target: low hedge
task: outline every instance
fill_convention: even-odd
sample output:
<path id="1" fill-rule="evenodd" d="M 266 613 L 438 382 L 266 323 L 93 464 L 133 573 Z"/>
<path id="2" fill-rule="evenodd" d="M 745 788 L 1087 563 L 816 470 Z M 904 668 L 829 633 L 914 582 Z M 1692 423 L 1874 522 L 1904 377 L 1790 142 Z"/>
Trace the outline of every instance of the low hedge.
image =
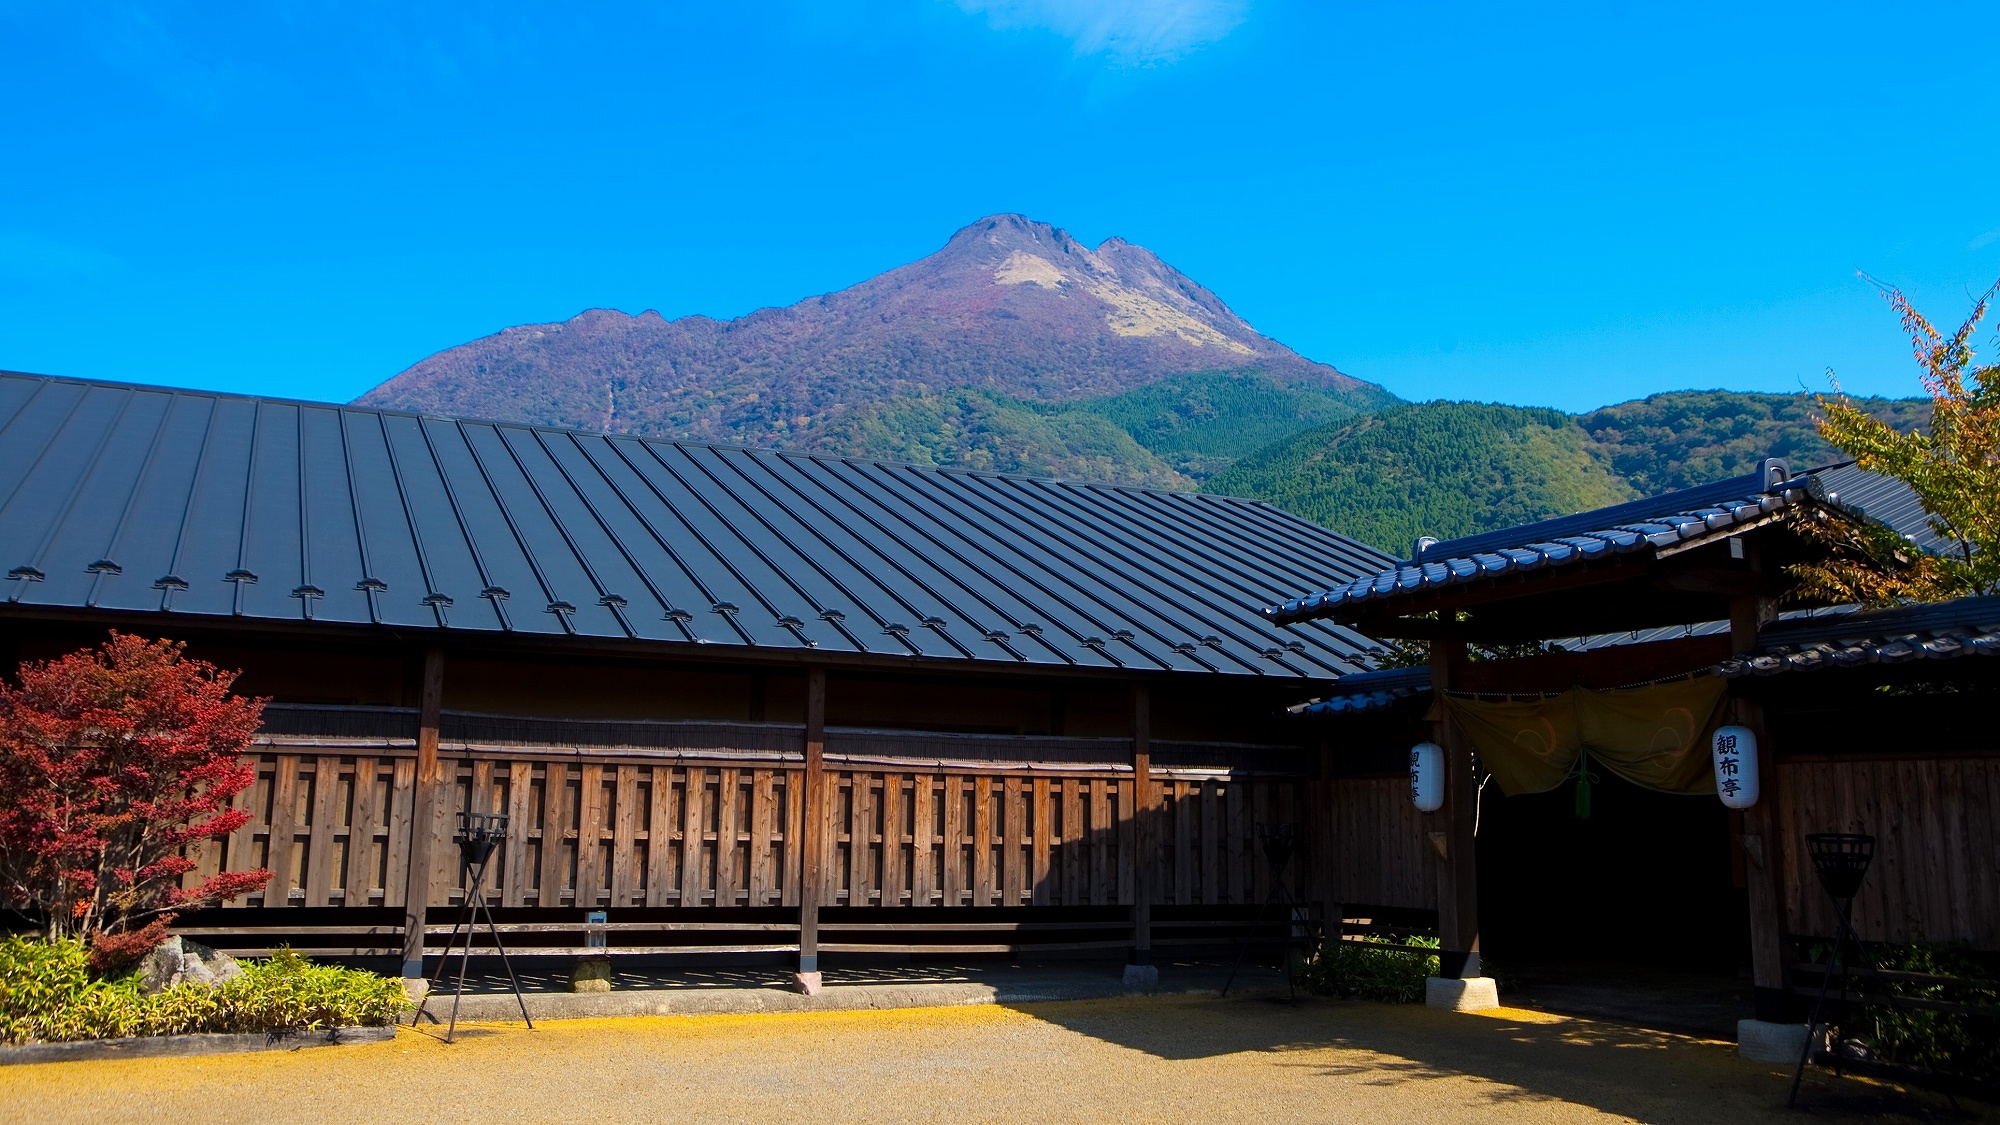
<path id="1" fill-rule="evenodd" d="M 1356 997 L 1402 1003 L 1421 1002 L 1425 997 L 1427 979 L 1439 972 L 1439 956 L 1381 947 L 1391 943 L 1373 936 L 1327 942 L 1305 965 L 1304 980 L 1311 992 L 1348 998 Z M 1435 948 L 1440 944 L 1435 937 L 1413 936 L 1399 939 L 1393 944 Z"/>
<path id="2" fill-rule="evenodd" d="M 243 963 L 243 975 L 213 987 L 187 983 L 149 995 L 142 994 L 137 971 L 109 978 L 92 975 L 89 949 L 79 941 L 51 942 L 17 936 L 0 941 L 0 1042 L 11 1044 L 194 1033 L 252 1033 L 286 1029 L 304 1032 L 338 1027 L 386 1025 L 410 1005 L 402 981 L 363 971 L 312 963 L 284 948 L 268 959 Z"/>

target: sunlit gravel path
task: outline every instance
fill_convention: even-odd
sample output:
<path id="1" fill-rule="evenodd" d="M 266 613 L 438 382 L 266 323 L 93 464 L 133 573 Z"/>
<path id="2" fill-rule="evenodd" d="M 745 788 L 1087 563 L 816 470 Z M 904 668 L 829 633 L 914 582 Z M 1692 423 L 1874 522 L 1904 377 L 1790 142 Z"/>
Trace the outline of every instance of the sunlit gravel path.
<path id="1" fill-rule="evenodd" d="M 1127 1000 L 871 1012 L 548 1022 L 533 1032 L 500 1024 L 464 1029 L 453 1046 L 410 1031 L 384 1044 L 234 1056 L 19 1066 L 0 1069 L 0 1121 L 398 1122 L 851 1121 L 941 1122 L 1148 1121 L 1258 1122 L 1401 1121 L 1559 1122 L 1632 1119 L 1661 1122 L 1799 1121 L 1781 1108 L 1789 1075 L 1734 1059 L 1729 1046 L 1517 1010 L 1476 1016 L 1358 1002 L 1140 998 Z M 1900 1120 L 1927 1108 L 1879 1087 L 1812 1087 L 1813 1120 Z"/>

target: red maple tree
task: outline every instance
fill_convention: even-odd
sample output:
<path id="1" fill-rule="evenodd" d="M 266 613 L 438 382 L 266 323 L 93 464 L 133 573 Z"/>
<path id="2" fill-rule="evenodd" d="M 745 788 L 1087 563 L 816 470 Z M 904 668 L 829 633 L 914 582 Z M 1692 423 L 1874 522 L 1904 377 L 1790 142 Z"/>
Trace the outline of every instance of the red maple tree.
<path id="1" fill-rule="evenodd" d="M 157 945 L 177 909 L 213 904 L 258 889 L 270 879 L 270 871 L 223 872 L 185 889 L 181 877 L 196 864 L 187 854 L 203 841 L 223 838 L 249 820 L 249 813 L 229 807 L 233 796 L 254 783 L 254 767 L 241 757 L 260 724 L 264 701 L 231 694 L 235 674 L 183 656 L 184 645 L 113 632 L 107 644 L 51 660 L 21 664 L 16 687 L 0 681 L 0 891 L 11 908 L 39 921 L 50 940 L 74 936 L 91 940 L 103 960 L 119 960 Z"/>

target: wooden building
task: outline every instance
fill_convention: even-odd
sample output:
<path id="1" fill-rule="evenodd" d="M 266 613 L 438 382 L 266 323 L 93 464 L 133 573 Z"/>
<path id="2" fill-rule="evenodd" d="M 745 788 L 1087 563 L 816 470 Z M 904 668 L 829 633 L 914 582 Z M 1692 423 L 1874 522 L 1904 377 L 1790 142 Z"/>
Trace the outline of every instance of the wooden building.
<path id="1" fill-rule="evenodd" d="M 276 872 L 266 890 L 181 922 L 219 946 L 398 958 L 410 975 L 464 893 L 452 839 L 457 811 L 507 813 L 511 825 L 488 888 L 523 952 L 574 955 L 587 950 L 586 914 L 603 909 L 612 954 L 795 954 L 808 983 L 822 953 L 1096 952 L 1146 967 L 1159 947 L 1215 943 L 1272 893 L 1257 828 L 1306 822 L 1322 765 L 1319 741 L 1284 710 L 1365 666 L 1378 646 L 1342 624 L 1279 627 L 1258 611 L 1290 592 L 1382 569 L 1386 555 L 1259 503 L 1180 493 L 796 455 L 159 388 L 0 375 L 0 663 L 45 658 L 99 642 L 110 628 L 186 641 L 190 654 L 242 672 L 238 690 L 270 697 L 245 827 L 200 854 L 196 876 L 222 868 Z M 1308 853 L 1284 877 L 1312 886 L 1331 859 Z"/>
<path id="2" fill-rule="evenodd" d="M 1898 483 L 1844 465 L 1793 476 L 1784 462 L 1767 461 L 1755 475 L 1447 543 L 1420 541 L 1414 559 L 1269 608 L 1277 622 L 1341 622 L 1377 638 L 1420 638 L 1430 643 L 1430 666 L 1346 675 L 1332 693 L 1299 707 L 1344 754 L 1330 783 L 1331 901 L 1437 914 L 1447 976 L 1477 977 L 1483 947 L 1502 959 L 1690 960 L 1751 969 L 1757 1021 L 1782 1025 L 1802 1020 L 1795 969 L 1808 942 L 1832 937 L 1835 920 L 1803 849 L 1807 832 L 1868 832 L 1879 845 L 1855 918 L 1864 940 L 1952 942 L 2000 952 L 2000 729 L 1990 721 L 2000 692 L 2000 656 L 2000 599 L 1986 598 L 1872 613 L 1778 602 L 1792 592 L 1784 568 L 1814 551 L 1786 522 L 1828 509 L 1886 522 L 1926 547 L 1935 544 L 1916 498 Z M 1708 732 L 1730 720 L 1760 733 L 1762 797 L 1743 813 L 1723 808 L 1710 777 Z M 1421 739 L 1442 744 L 1449 767 L 1445 806 L 1426 816 L 1411 805 L 1406 771 L 1410 744 Z M 1590 724 L 1584 706 L 1623 708 L 1651 725 L 1598 724 L 1559 754 L 1562 723 Z M 1526 784 L 1501 758 L 1536 758 L 1541 781 Z M 1584 771 L 1597 783 L 1598 816 L 1575 794 Z M 1504 660 L 1491 657 L 1538 644 L 1546 651 Z M 1640 776 L 1639 785 L 1595 772 Z"/>

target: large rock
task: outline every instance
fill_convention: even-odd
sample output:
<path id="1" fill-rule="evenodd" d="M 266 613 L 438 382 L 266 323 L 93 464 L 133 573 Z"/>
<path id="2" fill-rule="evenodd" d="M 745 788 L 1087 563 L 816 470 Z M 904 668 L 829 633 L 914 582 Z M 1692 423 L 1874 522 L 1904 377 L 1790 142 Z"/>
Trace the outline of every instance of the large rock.
<path id="1" fill-rule="evenodd" d="M 242 968 L 234 957 L 176 935 L 170 938 L 152 951 L 141 964 L 141 991 L 149 995 L 183 984 L 191 984 L 212 987 L 241 976 Z"/>

